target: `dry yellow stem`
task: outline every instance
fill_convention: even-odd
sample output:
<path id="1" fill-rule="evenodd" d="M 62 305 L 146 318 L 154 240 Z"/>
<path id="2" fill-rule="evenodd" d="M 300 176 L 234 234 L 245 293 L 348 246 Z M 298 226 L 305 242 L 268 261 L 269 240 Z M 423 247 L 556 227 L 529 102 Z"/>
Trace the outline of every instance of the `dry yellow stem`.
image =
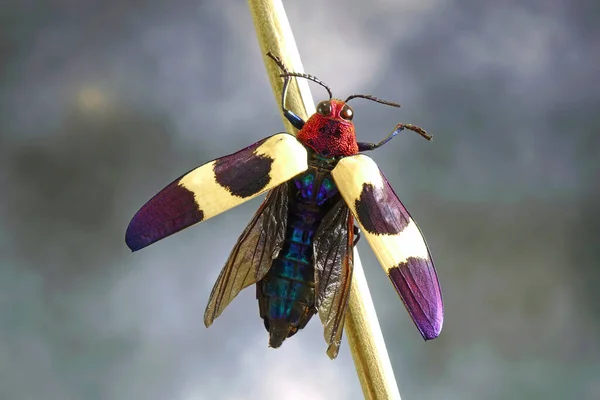
<path id="1" fill-rule="evenodd" d="M 400 400 L 400 395 L 378 321 L 357 250 L 354 249 L 354 271 L 348 310 L 345 323 L 345 331 L 365 398 L 376 400 Z M 281 58 L 290 71 L 304 72 L 296 44 L 284 9 L 280 0 L 248 0 L 261 50 L 276 101 L 279 107 L 283 82 L 279 75 L 281 70 L 265 55 L 269 51 Z M 307 116 L 315 112 L 315 108 L 307 81 L 302 79 L 291 82 L 287 98 L 287 108 L 306 120 Z M 284 123 L 288 132 L 296 132 L 295 128 L 283 117 Z"/>

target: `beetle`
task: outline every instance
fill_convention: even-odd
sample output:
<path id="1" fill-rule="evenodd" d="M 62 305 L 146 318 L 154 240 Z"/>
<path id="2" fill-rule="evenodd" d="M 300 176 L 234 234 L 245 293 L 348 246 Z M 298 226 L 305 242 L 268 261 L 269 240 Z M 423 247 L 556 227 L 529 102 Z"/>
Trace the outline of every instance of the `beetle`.
<path id="1" fill-rule="evenodd" d="M 357 142 L 353 120 L 354 112 L 347 102 L 357 97 L 396 107 L 400 105 L 368 95 L 352 95 L 343 100 L 333 98 L 330 87 L 312 75 L 288 71 L 281 59 L 270 52 L 266 54 L 280 67 L 283 80 L 281 108 L 285 117 L 298 131 L 296 136 L 286 133 L 275 134 L 232 154 L 213 160 L 179 177 L 150 200 L 135 214 L 126 231 L 126 243 L 132 251 L 136 251 L 192 225 L 210 218 L 266 192 L 267 196 L 235 245 L 212 290 L 204 316 L 205 326 L 210 326 L 242 289 L 255 283 L 260 315 L 269 334 L 269 346 L 275 349 L 305 326 L 317 312 L 323 324 L 328 356 L 333 359 L 339 352 L 353 269 L 353 248 L 361 233 L 365 236 L 424 339 L 433 339 L 440 334 L 443 323 L 443 303 L 441 290 L 431 255 L 422 233 L 373 160 L 361 153 L 379 148 L 405 129 L 413 131 L 431 141 L 431 136 L 420 127 L 409 124 L 398 124 L 392 132 L 379 143 Z M 286 107 L 286 94 L 292 77 L 312 80 L 327 90 L 330 99 L 319 102 L 315 113 L 305 121 Z"/>

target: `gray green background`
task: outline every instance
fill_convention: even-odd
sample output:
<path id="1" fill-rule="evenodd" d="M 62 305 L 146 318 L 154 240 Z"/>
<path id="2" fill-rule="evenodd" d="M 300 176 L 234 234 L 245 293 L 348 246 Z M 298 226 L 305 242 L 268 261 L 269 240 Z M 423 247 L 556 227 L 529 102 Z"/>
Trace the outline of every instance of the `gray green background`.
<path id="1" fill-rule="evenodd" d="M 233 244 L 260 202 L 256 200 L 132 255 L 124 244 L 124 231 L 132 215 L 150 197 L 182 172 L 282 130 L 282 123 L 268 83 L 245 1 L 132 1 L 0 0 L 0 400 L 361 399 L 362 395 L 346 342 L 336 362 L 328 360 L 318 319 L 278 350 L 270 349 L 252 288 L 243 292 L 208 331 L 201 319 L 210 290 Z M 424 343 L 364 240 L 359 247 L 398 383 L 404 400 L 600 399 L 600 187 L 599 183 L 600 129 L 600 9 L 596 1 L 469 1 L 431 0 L 325 1 L 285 1 L 306 70 L 328 83 L 339 97 L 364 92 L 404 104 L 399 110 L 356 99 L 354 106 L 358 137 L 364 141 L 379 141 L 400 121 L 421 125 L 436 137 L 431 144 L 409 132 L 372 154 L 425 233 L 434 255 L 446 305 L 444 330 L 438 339 Z M 315 101 L 327 95 L 317 86 L 313 86 Z"/>

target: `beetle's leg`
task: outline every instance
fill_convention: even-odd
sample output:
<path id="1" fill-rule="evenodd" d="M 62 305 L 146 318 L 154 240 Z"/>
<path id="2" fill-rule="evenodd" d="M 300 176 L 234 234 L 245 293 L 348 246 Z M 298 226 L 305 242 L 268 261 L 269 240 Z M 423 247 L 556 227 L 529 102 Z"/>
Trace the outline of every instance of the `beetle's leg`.
<path id="1" fill-rule="evenodd" d="M 286 101 L 287 93 L 291 77 L 281 58 L 275 56 L 269 51 L 266 55 L 274 61 L 283 72 L 280 76 L 284 78 L 284 82 L 282 91 L 281 104 L 281 108 L 285 117 L 293 126 L 299 130 L 304 126 L 305 122 L 304 120 L 293 112 L 287 109 L 285 105 Z"/>
<path id="2" fill-rule="evenodd" d="M 373 150 L 382 146 L 388 142 L 398 134 L 401 130 L 407 129 L 415 132 L 422 136 L 428 140 L 432 140 L 432 137 L 423 129 L 417 126 L 410 124 L 405 124 L 400 123 L 396 127 L 391 133 L 378 143 L 358 142 L 359 151 L 369 151 Z"/>
<path id="3" fill-rule="evenodd" d="M 353 228 L 355 239 L 353 244 L 354 248 L 356 246 L 358 242 L 361 237 L 360 231 L 358 227 L 354 225 Z"/>

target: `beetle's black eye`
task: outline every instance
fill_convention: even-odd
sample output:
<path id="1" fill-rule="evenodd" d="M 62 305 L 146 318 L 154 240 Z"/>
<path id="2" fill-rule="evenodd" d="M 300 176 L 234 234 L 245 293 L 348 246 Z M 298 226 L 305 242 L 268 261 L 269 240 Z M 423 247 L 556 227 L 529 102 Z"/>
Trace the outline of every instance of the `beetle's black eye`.
<path id="1" fill-rule="evenodd" d="M 344 105 L 340 113 L 341 118 L 345 119 L 346 120 L 351 121 L 353 117 L 353 110 L 348 105 Z"/>
<path id="2" fill-rule="evenodd" d="M 323 101 L 319 103 L 318 104 L 316 110 L 319 114 L 326 116 L 330 115 L 332 111 L 332 107 L 330 101 Z"/>

